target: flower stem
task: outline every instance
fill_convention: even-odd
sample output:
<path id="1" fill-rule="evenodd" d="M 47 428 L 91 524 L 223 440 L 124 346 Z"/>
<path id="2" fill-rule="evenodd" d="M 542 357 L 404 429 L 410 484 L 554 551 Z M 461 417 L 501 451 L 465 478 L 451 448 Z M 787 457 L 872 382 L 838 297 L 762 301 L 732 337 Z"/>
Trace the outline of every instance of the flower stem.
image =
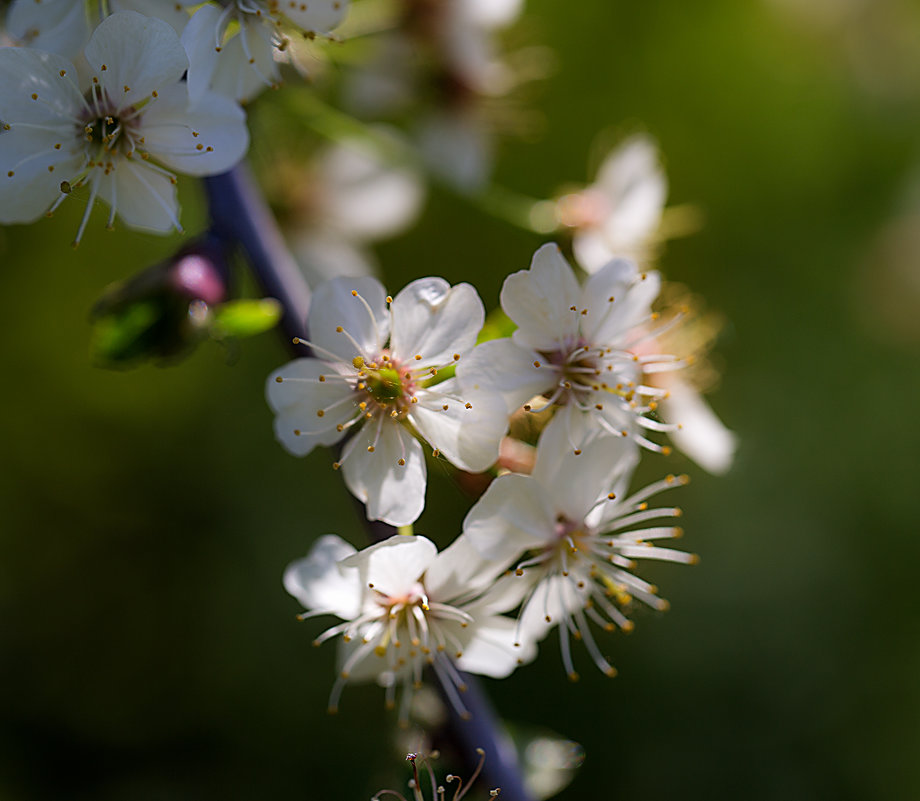
<path id="1" fill-rule="evenodd" d="M 480 780 L 489 789 L 500 788 L 500 801 L 533 801 L 533 796 L 525 786 L 515 747 L 506 733 L 478 679 L 468 674 L 461 674 L 466 685 L 462 700 L 469 715 L 463 717 L 445 697 L 445 705 L 449 712 L 449 736 L 461 753 L 468 768 L 476 764 L 479 748 L 486 753 Z"/>
<path id="2" fill-rule="evenodd" d="M 307 355 L 302 346 L 293 345 L 293 337 L 305 337 L 311 294 L 305 278 L 288 250 L 275 220 L 250 172 L 243 164 L 226 173 L 204 179 L 212 224 L 212 232 L 230 246 L 236 242 L 242 247 L 255 277 L 265 293 L 279 301 L 283 309 L 280 327 L 295 355 Z M 479 761 L 477 749 L 484 749 L 486 756 L 482 775 L 491 788 L 500 787 L 502 801 L 532 801 L 524 786 L 514 749 L 504 734 L 487 697 L 473 676 L 463 676 L 468 688 L 462 699 L 471 717 L 465 720 L 449 703 L 451 734 L 471 771 Z M 366 521 L 369 540 L 377 542 L 392 536 L 397 530 L 381 521 Z"/>
<path id="3" fill-rule="evenodd" d="M 310 305 L 311 291 L 301 271 L 287 248 L 274 217 L 248 169 L 243 163 L 228 172 L 206 178 L 204 182 L 212 224 L 212 232 L 228 244 L 237 243 L 242 247 L 255 277 L 265 294 L 278 300 L 283 309 L 280 328 L 287 340 L 290 351 L 299 356 L 309 355 L 304 347 L 293 345 L 293 337 L 307 338 L 306 324 Z"/>

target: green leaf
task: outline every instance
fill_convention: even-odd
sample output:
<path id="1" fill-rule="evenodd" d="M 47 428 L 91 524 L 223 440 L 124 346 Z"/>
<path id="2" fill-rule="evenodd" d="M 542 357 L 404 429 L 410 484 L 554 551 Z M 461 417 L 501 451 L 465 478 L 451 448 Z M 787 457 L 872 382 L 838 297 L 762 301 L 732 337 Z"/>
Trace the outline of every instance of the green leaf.
<path id="1" fill-rule="evenodd" d="M 281 318 L 282 310 L 280 303 L 271 297 L 264 299 L 247 299 L 230 301 L 212 308 L 213 318 L 211 333 L 214 338 L 220 339 L 228 337 L 250 337 L 264 332 L 275 326 Z"/>

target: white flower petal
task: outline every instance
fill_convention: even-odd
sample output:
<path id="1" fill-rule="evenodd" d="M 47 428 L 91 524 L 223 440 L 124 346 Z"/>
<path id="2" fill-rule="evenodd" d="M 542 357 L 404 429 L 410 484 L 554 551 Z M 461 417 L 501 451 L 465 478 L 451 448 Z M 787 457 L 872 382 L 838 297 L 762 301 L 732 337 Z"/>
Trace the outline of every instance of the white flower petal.
<path id="1" fill-rule="evenodd" d="M 581 521 L 600 499 L 610 491 L 618 475 L 633 468 L 638 458 L 638 448 L 630 438 L 596 435 L 582 449 L 581 454 L 575 455 L 563 425 L 548 425 L 541 436 L 532 477 L 542 485 L 553 508 L 571 521 Z"/>
<path id="2" fill-rule="evenodd" d="M 241 102 L 249 101 L 264 90 L 278 83 L 280 77 L 274 58 L 273 27 L 250 15 L 246 15 L 242 18 L 239 32 L 224 43 L 219 54 L 211 83 L 211 90 Z"/>
<path id="3" fill-rule="evenodd" d="M 187 23 L 181 35 L 181 40 L 189 61 L 189 67 L 187 75 L 187 85 L 191 103 L 194 104 L 205 92 L 209 91 L 217 65 L 219 53 L 216 33 L 222 12 L 216 5 L 206 4 L 199 8 Z"/>
<path id="4" fill-rule="evenodd" d="M 368 520 L 380 519 L 394 526 L 407 525 L 415 521 L 424 509 L 426 482 L 426 467 L 420 443 L 398 423 L 385 418 L 378 421 L 368 421 L 356 435 L 353 449 L 342 465 L 345 482 L 350 491 L 365 504 Z M 406 460 L 404 465 L 397 464 L 400 459 Z M 366 450 L 371 446 L 375 447 L 373 453 Z"/>
<path id="5" fill-rule="evenodd" d="M 90 27 L 85 3 L 72 0 L 43 0 L 39 2 L 32 0 L 14 0 L 9 9 L 5 21 L 6 31 L 17 44 L 25 45 L 36 50 L 56 53 L 74 60 L 83 48 L 90 35 Z"/>
<path id="6" fill-rule="evenodd" d="M 459 401 L 439 393 L 455 394 L 459 389 L 454 378 L 418 395 L 419 401 L 410 407 L 409 420 L 426 441 L 441 452 L 453 465 L 470 472 L 480 472 L 486 470 L 498 460 L 500 440 L 508 428 L 508 413 L 502 397 L 496 392 L 470 392 L 462 395 Z M 466 408 L 468 402 L 472 408 Z"/>
<path id="7" fill-rule="evenodd" d="M 494 678 L 503 678 L 508 676 L 520 665 L 532 661 L 537 652 L 535 643 L 530 639 L 520 642 L 516 621 L 500 616 L 494 615 L 479 623 L 475 628 L 472 637 L 465 647 L 462 655 L 457 661 L 457 665 L 461 670 Z"/>
<path id="8" fill-rule="evenodd" d="M 235 101 L 213 92 L 203 92 L 195 106 L 190 108 L 188 90 L 183 84 L 177 84 L 160 91 L 158 98 L 150 103 L 140 121 L 139 132 L 144 139 L 144 148 L 161 163 L 179 172 L 197 176 L 212 175 L 229 170 L 245 155 L 249 141 L 244 112 Z"/>
<path id="9" fill-rule="evenodd" d="M 514 273 L 506 278 L 501 293 L 501 305 L 505 312 L 519 326 L 513 335 L 514 341 L 523 346 L 545 351 L 555 349 L 557 343 L 571 340 L 577 336 L 580 309 L 571 310 L 572 306 L 578 306 L 581 300 L 581 290 L 572 270 L 555 244 L 547 244 L 538 249 L 534 255 L 530 269 Z"/>
<path id="10" fill-rule="evenodd" d="M 364 549 L 344 559 L 341 565 L 359 569 L 364 586 L 372 585 L 373 589 L 392 598 L 407 596 L 412 592 L 422 576 L 437 556 L 437 547 L 429 540 L 420 536 L 395 535 L 386 540 Z"/>
<path id="11" fill-rule="evenodd" d="M 476 291 L 470 284 L 462 283 L 452 287 L 442 278 L 430 277 L 416 280 L 407 285 L 396 297 L 391 306 L 392 329 L 391 336 L 391 351 L 402 360 L 412 359 L 417 355 L 423 356 L 417 366 L 441 365 L 452 361 L 452 355 L 472 348 L 484 321 L 484 308 Z"/>
<path id="12" fill-rule="evenodd" d="M 680 424 L 681 428 L 671 433 L 671 439 L 677 447 L 710 473 L 723 474 L 731 467 L 737 445 L 737 436 L 722 423 L 702 396 L 692 387 L 680 380 L 673 380 L 668 382 L 669 396 L 661 402 L 662 416 L 668 421 Z"/>
<path id="13" fill-rule="evenodd" d="M 61 181 L 72 180 L 81 170 L 84 160 L 81 152 L 73 153 L 72 141 L 63 140 L 56 132 L 14 126 L 9 131 L 0 131 L 0 223 L 6 224 L 34 221 L 44 214 L 53 202 L 61 196 Z M 53 146 L 59 143 L 63 145 L 59 150 Z"/>
<path id="14" fill-rule="evenodd" d="M 477 346 L 458 362 L 456 374 L 463 392 L 474 390 L 497 391 L 502 395 L 508 412 L 513 412 L 528 400 L 549 390 L 555 384 L 555 375 L 550 371 L 534 367 L 534 361 L 539 361 L 539 355 L 534 351 L 519 345 L 509 338 L 486 341 Z"/>
<path id="15" fill-rule="evenodd" d="M 60 131 L 62 143 L 73 138 L 84 107 L 82 96 L 77 86 L 74 66 L 64 57 L 27 48 L 11 47 L 1 47 L 0 52 L 0 121 L 7 124 L 28 123 L 51 127 Z M 0 138 L 9 132 L 0 131 Z"/>
<path id="16" fill-rule="evenodd" d="M 473 547 L 468 538 L 460 534 L 448 548 L 441 552 L 428 568 L 425 578 L 425 585 L 431 597 L 445 603 L 462 596 L 473 590 L 487 586 L 493 582 L 495 578 L 505 570 L 506 565 L 485 558 Z"/>
<path id="17" fill-rule="evenodd" d="M 342 22 L 348 9 L 348 0 L 309 0 L 309 2 L 300 4 L 290 3 L 281 8 L 281 13 L 304 32 L 324 34 L 328 33 Z"/>
<path id="18" fill-rule="evenodd" d="M 386 293 L 379 281 L 372 277 L 356 278 L 337 278 L 320 285 L 315 291 L 312 298 L 309 325 L 309 338 L 319 346 L 340 356 L 343 362 L 350 364 L 356 356 L 372 358 L 378 355 L 387 338 L 389 317 L 386 306 Z M 356 349 L 347 335 L 357 342 L 360 349 Z M 371 312 L 362 304 L 361 298 L 369 305 Z M 351 291 L 356 291 L 360 297 L 353 296 Z"/>
<path id="19" fill-rule="evenodd" d="M 512 474 L 499 477 L 495 480 L 468 513 L 463 523 L 463 532 L 474 548 L 486 558 L 507 565 L 516 560 L 525 550 L 551 542 L 555 535 L 555 520 L 554 511 L 547 501 L 544 490 L 539 483 L 530 476 Z"/>
<path id="20" fill-rule="evenodd" d="M 324 535 L 316 541 L 307 556 L 291 563 L 284 572 L 283 582 L 285 589 L 301 603 L 307 610 L 315 612 L 325 611 L 344 619 L 353 619 L 359 614 L 363 592 L 358 571 L 353 568 L 339 566 L 339 562 L 356 553 L 355 548 L 336 535 Z"/>
<path id="21" fill-rule="evenodd" d="M 99 169 L 90 175 L 91 181 L 97 182 L 99 197 L 115 210 L 122 221 L 130 227 L 164 233 L 174 229 L 181 230 L 178 220 L 179 210 L 175 181 L 141 160 L 118 158 L 110 174 L 98 176 Z"/>
<path id="22" fill-rule="evenodd" d="M 582 330 L 587 340 L 598 345 L 624 346 L 634 339 L 636 332 L 630 330 L 641 323 L 647 322 L 652 310 L 652 305 L 660 292 L 661 282 L 660 274 L 656 271 L 640 272 L 633 262 L 623 259 L 617 259 L 608 263 L 597 272 L 590 276 L 583 289 L 583 302 L 588 311 L 582 321 Z"/>
<path id="23" fill-rule="evenodd" d="M 110 11 L 130 10 L 166 21 L 180 35 L 188 23 L 190 18 L 184 7 L 197 5 L 197 0 L 138 0 L 109 0 Z"/>
<path id="24" fill-rule="evenodd" d="M 306 358 L 293 361 L 274 371 L 267 380 L 266 389 L 267 400 L 275 413 L 274 429 L 277 440 L 291 453 L 298 456 L 306 455 L 317 445 L 329 446 L 339 441 L 345 435 L 337 429 L 337 425 L 343 425 L 353 418 L 356 412 L 352 388 L 339 378 L 332 366 L 320 360 Z M 328 376 L 329 380 L 319 382 L 320 376 Z M 279 384 L 277 377 L 283 378 Z"/>
<path id="25" fill-rule="evenodd" d="M 118 108 L 125 109 L 178 82 L 188 68 L 188 58 L 175 30 L 165 22 L 130 11 L 122 11 L 109 16 L 96 28 L 83 52 L 92 73 L 100 82 Z"/>

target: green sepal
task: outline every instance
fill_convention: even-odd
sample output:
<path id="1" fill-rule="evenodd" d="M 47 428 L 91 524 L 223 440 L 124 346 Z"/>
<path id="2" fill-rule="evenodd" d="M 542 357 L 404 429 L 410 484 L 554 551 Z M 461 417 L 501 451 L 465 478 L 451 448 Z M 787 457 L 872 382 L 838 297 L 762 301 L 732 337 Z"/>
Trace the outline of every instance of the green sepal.
<path id="1" fill-rule="evenodd" d="M 273 298 L 245 299 L 229 301 L 212 308 L 211 336 L 217 340 L 230 337 L 243 338 L 254 336 L 271 329 L 279 322 L 282 312 L 281 304 Z"/>

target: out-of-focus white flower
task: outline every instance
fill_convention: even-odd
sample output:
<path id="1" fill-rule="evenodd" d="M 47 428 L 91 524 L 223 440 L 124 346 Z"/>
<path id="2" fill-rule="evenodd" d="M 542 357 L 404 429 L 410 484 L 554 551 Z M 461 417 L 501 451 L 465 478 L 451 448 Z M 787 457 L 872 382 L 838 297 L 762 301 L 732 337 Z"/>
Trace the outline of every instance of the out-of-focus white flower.
<path id="1" fill-rule="evenodd" d="M 348 489 L 366 504 L 368 517 L 399 526 L 414 522 L 424 507 L 427 468 L 417 434 L 459 468 L 477 473 L 489 467 L 498 458 L 498 442 L 508 423 L 502 399 L 495 393 L 471 392 L 460 397 L 455 379 L 430 385 L 439 370 L 456 363 L 473 344 L 484 320 L 483 306 L 474 288 L 464 283 L 451 287 L 443 278 L 423 278 L 410 283 L 391 302 L 378 280 L 368 278 L 334 279 L 316 289 L 311 306 L 309 344 L 320 358 L 300 358 L 275 371 L 268 380 L 266 396 L 275 413 L 275 436 L 293 455 L 306 455 L 317 445 L 332 445 L 351 433 L 335 466 L 341 466 Z"/>
<path id="2" fill-rule="evenodd" d="M 680 516 L 679 508 L 648 508 L 647 499 L 660 491 L 686 482 L 686 477 L 670 476 L 624 498 L 637 458 L 637 448 L 627 440 L 593 440 L 578 457 L 567 448 L 562 430 L 549 428 L 542 437 L 532 476 L 510 474 L 496 479 L 465 518 L 463 530 L 470 543 L 483 557 L 504 565 L 518 561 L 514 577 L 528 587 L 518 626 L 521 643 L 542 638 L 553 625 L 558 626 L 563 663 L 570 678 L 577 678 L 570 650 L 570 635 L 584 642 L 595 664 L 610 677 L 616 672 L 596 643 L 589 620 L 605 631 L 631 630 L 633 625 L 625 613 L 633 597 L 658 610 L 667 609 L 667 603 L 657 596 L 657 589 L 634 574 L 635 558 L 694 563 L 695 555 L 652 545 L 655 540 L 679 537 L 683 531 L 667 522 L 645 528 L 643 524 Z"/>
<path id="3" fill-rule="evenodd" d="M 72 61 L 77 59 L 88 40 L 95 24 L 104 17 L 99 0 L 13 0 L 7 12 L 5 23 L 6 31 L 15 44 L 61 55 Z M 189 17 L 184 7 L 195 4 L 194 0 L 110 0 L 107 4 L 109 13 L 126 10 L 134 11 L 166 21 L 180 34 Z"/>
<path id="4" fill-rule="evenodd" d="M 637 135 L 627 140 L 607 156 L 602 163 L 594 183 L 579 192 L 563 196 L 558 202 L 557 213 L 561 224 L 574 229 L 573 248 L 576 260 L 589 273 L 595 272 L 617 256 L 643 261 L 648 256 L 661 222 L 667 193 L 667 179 L 661 166 L 655 143 L 646 135 Z"/>
<path id="5" fill-rule="evenodd" d="M 577 452 L 595 435 L 630 437 L 650 450 L 670 451 L 644 437 L 643 430 L 670 431 L 677 427 L 650 417 L 668 391 L 647 382 L 652 374 L 682 368 L 683 362 L 676 356 L 640 350 L 659 333 L 652 327 L 658 316 L 650 310 L 660 288 L 658 272 L 640 272 L 634 263 L 622 258 L 609 263 L 581 285 L 556 245 L 542 246 L 534 255 L 531 268 L 508 276 L 501 291 L 501 307 L 518 327 L 510 338 L 481 343 L 457 369 L 462 387 L 501 391 L 510 412 L 523 405 L 527 412 L 557 407 L 549 428 L 561 426 L 572 449 Z M 536 396 L 544 396 L 540 402 L 528 402 Z"/>
<path id="6" fill-rule="evenodd" d="M 215 174 L 229 169 L 243 156 L 249 143 L 244 114 L 234 101 L 206 92 L 192 106 L 182 79 L 189 63 L 176 33 L 167 23 L 125 10 L 109 16 L 97 27 L 84 51 L 89 71 L 89 87 L 78 86 L 74 64 L 55 54 L 14 47 L 0 49 L 0 222 L 30 222 L 53 210 L 76 188 L 87 185 L 90 193 L 76 239 L 80 239 L 97 196 L 110 207 L 109 226 L 117 216 L 129 226 L 163 233 L 179 226 L 174 171 L 197 176 Z"/>
<path id="7" fill-rule="evenodd" d="M 408 167 L 389 165 L 362 142 L 349 140 L 330 147 L 318 155 L 314 167 L 304 181 L 303 196 L 294 200 L 303 205 L 295 220 L 292 246 L 312 286 L 337 276 L 355 277 L 375 272 L 373 256 L 366 250 L 369 243 L 395 235 L 409 225 L 419 213 L 426 189 L 417 172 Z"/>
<path id="8" fill-rule="evenodd" d="M 343 21 L 348 7 L 348 0 L 311 0 L 307 3 L 281 3 L 271 0 L 233 0 L 220 7 L 208 3 L 197 11 L 183 33 L 183 41 L 190 58 L 189 83 L 193 96 L 207 87 L 242 102 L 249 100 L 266 88 L 276 86 L 281 79 L 275 59 L 284 53 L 290 43 L 284 31 L 291 28 L 299 35 L 310 37 L 327 34 Z M 236 22 L 235 30 L 229 26 Z"/>
<path id="9" fill-rule="evenodd" d="M 515 647 L 515 621 L 500 615 L 520 603 L 520 586 L 494 581 L 503 567 L 485 561 L 462 536 L 441 554 L 425 537 L 397 535 L 359 552 L 335 535 L 320 537 L 306 557 L 291 564 L 284 574 L 284 587 L 309 610 L 302 618 L 332 614 L 345 621 L 324 631 L 316 640 L 316 644 L 341 636 L 338 675 L 330 696 L 329 711 L 335 711 L 346 682 L 376 679 L 386 686 L 387 706 L 394 707 L 397 688 L 403 687 L 399 718 L 406 722 L 414 689 L 420 689 L 424 669 L 431 666 L 458 711 L 465 712 L 460 693 L 465 687 L 457 669 L 499 678 L 509 675 L 519 663 L 534 658 L 535 646 Z"/>
<path id="10" fill-rule="evenodd" d="M 345 103 L 357 114 L 375 118 L 412 112 L 413 126 L 411 133 L 430 172 L 459 191 L 476 192 L 487 186 L 493 168 L 496 132 L 514 127 L 515 114 L 503 98 L 524 82 L 535 76 L 510 67 L 496 45 L 497 32 L 513 23 L 522 10 L 524 0 L 446 0 L 436 3 L 410 4 L 391 30 L 376 38 L 368 61 L 349 73 L 345 86 Z"/>
<path id="11" fill-rule="evenodd" d="M 680 421 L 680 427 L 670 433 L 675 446 L 709 472 L 715 474 L 723 474 L 731 468 L 737 446 L 737 436 L 724 425 L 697 389 L 681 379 L 679 374 L 663 376 L 662 386 L 668 391 L 660 402 L 662 414 L 665 419 Z"/>

